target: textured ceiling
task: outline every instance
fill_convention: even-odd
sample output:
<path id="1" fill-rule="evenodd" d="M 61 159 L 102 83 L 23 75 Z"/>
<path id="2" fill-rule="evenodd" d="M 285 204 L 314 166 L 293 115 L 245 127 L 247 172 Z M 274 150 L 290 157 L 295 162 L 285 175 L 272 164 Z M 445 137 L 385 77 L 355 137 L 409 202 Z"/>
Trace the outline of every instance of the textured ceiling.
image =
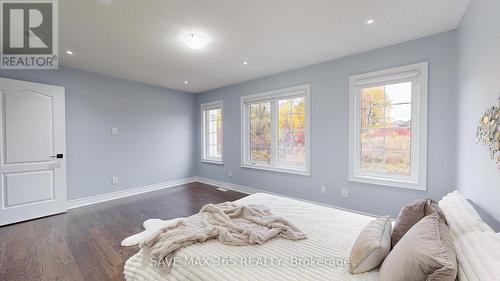
<path id="1" fill-rule="evenodd" d="M 458 26 L 460 19 L 470 0 L 261 0 L 146 0 L 63 0 L 59 2 L 60 12 L 60 49 L 62 65 L 188 92 L 201 92 L 317 63 L 454 29 Z M 200 32 L 210 37 L 210 44 L 202 50 L 190 50 L 178 38 L 185 32 Z M 72 56 L 63 53 L 66 48 L 74 52 Z M 366 24 L 367 19 L 376 19 L 373 25 Z M 243 65 L 242 61 L 248 61 L 248 65 Z"/>

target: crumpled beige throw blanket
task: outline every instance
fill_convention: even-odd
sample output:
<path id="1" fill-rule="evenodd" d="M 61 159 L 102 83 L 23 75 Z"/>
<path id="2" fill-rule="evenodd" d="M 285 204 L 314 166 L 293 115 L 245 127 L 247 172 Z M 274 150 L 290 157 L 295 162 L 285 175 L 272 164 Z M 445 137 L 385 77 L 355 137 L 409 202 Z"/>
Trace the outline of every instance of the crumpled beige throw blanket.
<path id="1" fill-rule="evenodd" d="M 159 230 L 148 237 L 138 245 L 142 248 L 148 248 L 152 257 L 159 259 L 168 259 L 172 258 L 176 251 L 195 243 L 202 242 L 213 239 L 217 239 L 224 244 L 239 246 L 257 244 L 262 244 L 271 239 L 277 237 L 293 240 L 305 239 L 307 236 L 283 218 L 279 217 L 273 216 L 269 210 L 263 206 L 259 205 L 252 205 L 244 206 L 229 202 L 217 204 L 209 204 L 202 207 L 198 214 L 179 220 L 173 224 Z"/>

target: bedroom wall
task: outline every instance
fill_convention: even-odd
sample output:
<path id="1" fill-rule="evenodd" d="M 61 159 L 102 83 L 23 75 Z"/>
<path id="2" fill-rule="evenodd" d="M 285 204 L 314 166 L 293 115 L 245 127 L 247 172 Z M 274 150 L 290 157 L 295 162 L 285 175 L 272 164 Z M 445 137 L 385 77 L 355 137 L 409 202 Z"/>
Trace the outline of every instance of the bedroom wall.
<path id="1" fill-rule="evenodd" d="M 456 114 L 457 56 L 456 31 L 444 33 L 303 68 L 285 73 L 215 90 L 197 95 L 197 151 L 195 155 L 196 174 L 200 176 L 302 198 L 375 214 L 389 214 L 396 216 L 404 204 L 418 198 L 427 197 L 438 199 L 455 188 L 456 137 Z M 428 136 L 429 140 L 428 157 L 428 191 L 418 191 L 373 185 L 349 183 L 347 166 L 348 158 L 348 79 L 349 75 L 414 63 L 429 60 L 429 117 Z M 302 84 L 311 83 L 311 176 L 301 176 L 240 168 L 240 96 Z M 200 121 L 199 104 L 218 100 L 224 100 L 224 166 L 200 162 Z M 349 188 L 349 199 L 341 199 L 341 188 Z M 327 194 L 320 193 L 320 185 L 327 185 Z M 233 173 L 232 177 L 227 176 L 230 169 Z"/>
<path id="2" fill-rule="evenodd" d="M 65 67 L 58 70 L 0 70 L 0 77 L 64 86 L 66 90 L 66 123 L 68 200 L 76 199 L 193 176 L 194 172 L 192 160 L 192 143 L 194 136 L 195 95 L 175 91 Z M 118 127 L 121 132 L 118 136 L 111 135 L 111 127 Z M 120 183 L 116 185 L 111 184 L 111 176 L 118 176 Z"/>
<path id="3" fill-rule="evenodd" d="M 498 231 L 500 231 L 500 207 L 498 203 L 500 199 L 500 170 L 496 167 L 495 163 L 489 156 L 489 151 L 485 145 L 474 143 L 476 130 L 479 119 L 486 108 L 496 104 L 497 99 L 500 95 L 500 30 L 498 22 L 500 15 L 500 0 L 482 0 L 480 1 L 472 1 L 462 21 L 458 31 L 459 52 L 458 57 L 459 70 L 458 89 L 458 111 L 457 119 L 458 123 L 457 168 L 457 184 L 459 191 L 472 201 L 480 210 L 484 219 Z"/>

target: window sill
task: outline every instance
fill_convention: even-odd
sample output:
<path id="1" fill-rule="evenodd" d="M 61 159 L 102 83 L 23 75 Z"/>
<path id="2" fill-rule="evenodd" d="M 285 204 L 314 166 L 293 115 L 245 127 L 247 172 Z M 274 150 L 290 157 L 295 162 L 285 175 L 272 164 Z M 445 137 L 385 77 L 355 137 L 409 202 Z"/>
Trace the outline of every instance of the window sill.
<path id="1" fill-rule="evenodd" d="M 351 182 L 370 184 L 397 188 L 417 190 L 422 191 L 426 191 L 426 185 L 413 181 L 404 179 L 390 178 L 380 177 L 368 175 L 350 175 L 349 180 Z"/>
<path id="2" fill-rule="evenodd" d="M 244 164 L 245 163 L 241 164 L 241 168 L 246 168 L 260 170 L 275 172 L 282 173 L 292 174 L 304 176 L 310 176 L 310 172 L 307 170 L 280 167 L 272 166 L 267 166 L 255 164 Z"/>
<path id="3" fill-rule="evenodd" d="M 206 159 L 201 159 L 201 162 L 204 163 L 211 164 L 222 165 L 224 164 L 222 160 L 218 160 Z"/>

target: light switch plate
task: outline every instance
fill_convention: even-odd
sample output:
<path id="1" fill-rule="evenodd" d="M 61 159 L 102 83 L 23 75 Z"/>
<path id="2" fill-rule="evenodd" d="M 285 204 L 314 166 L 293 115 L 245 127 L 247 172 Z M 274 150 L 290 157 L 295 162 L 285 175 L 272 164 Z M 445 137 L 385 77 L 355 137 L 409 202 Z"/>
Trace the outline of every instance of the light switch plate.
<path id="1" fill-rule="evenodd" d="M 326 186 L 325 185 L 321 185 L 320 188 L 321 193 L 324 193 L 322 194 L 326 193 Z"/>
<path id="2" fill-rule="evenodd" d="M 112 184 L 114 185 L 119 183 L 119 180 L 117 176 L 113 176 L 112 179 Z"/>

